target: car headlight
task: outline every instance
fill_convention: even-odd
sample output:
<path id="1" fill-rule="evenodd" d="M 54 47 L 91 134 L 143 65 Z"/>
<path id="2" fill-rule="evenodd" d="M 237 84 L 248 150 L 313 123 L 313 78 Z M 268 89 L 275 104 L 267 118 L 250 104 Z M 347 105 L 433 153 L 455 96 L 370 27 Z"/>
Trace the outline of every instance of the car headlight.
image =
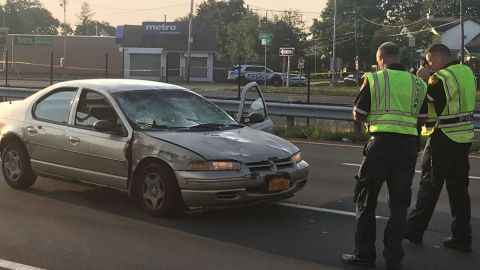
<path id="1" fill-rule="evenodd" d="M 292 156 L 293 161 L 295 161 L 295 163 L 298 163 L 302 161 L 301 152 L 300 152 L 296 153 L 296 154 Z"/>
<path id="2" fill-rule="evenodd" d="M 218 171 L 235 170 L 239 170 L 240 168 L 240 164 L 239 162 L 231 161 L 204 161 L 200 162 L 196 162 L 190 163 L 187 169 L 189 171 Z"/>

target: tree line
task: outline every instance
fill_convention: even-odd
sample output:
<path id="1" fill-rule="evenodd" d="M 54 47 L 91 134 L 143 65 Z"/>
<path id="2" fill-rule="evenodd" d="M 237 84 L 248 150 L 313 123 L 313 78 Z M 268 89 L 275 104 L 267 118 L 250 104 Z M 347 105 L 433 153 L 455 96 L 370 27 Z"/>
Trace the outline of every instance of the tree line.
<path id="1" fill-rule="evenodd" d="M 75 28 L 68 24 L 64 25 L 60 20 L 56 18 L 46 9 L 42 5 L 39 0 L 6 0 L 4 5 L 0 5 L 2 13 L 1 22 L 3 27 L 9 27 L 9 33 L 16 34 L 35 34 L 56 35 L 60 34 L 77 35 L 98 35 L 104 31 L 110 35 L 115 35 L 115 27 L 111 26 L 108 22 L 103 21 L 93 20 L 94 13 L 87 2 L 83 2 L 80 12 L 77 16 L 80 22 Z"/>
<path id="2" fill-rule="evenodd" d="M 270 65 L 275 69 L 280 67 L 282 59 L 278 55 L 279 47 L 295 47 L 297 57 L 315 53 L 327 62 L 332 52 L 333 11 L 335 0 L 328 0 L 325 8 L 310 27 L 306 27 L 302 12 L 295 10 L 287 10 L 272 14 L 262 14 L 249 8 L 243 0 L 205 0 L 198 5 L 193 19 L 195 25 L 216 27 L 217 37 L 217 60 L 227 65 L 236 63 L 240 55 L 242 62 L 262 62 L 264 55 L 264 49 L 258 37 L 259 33 L 265 32 L 274 34 L 273 40 L 267 51 Z M 386 0 L 382 1 L 372 0 L 336 0 L 337 4 L 337 54 L 350 68 L 357 53 L 353 48 L 355 37 L 355 18 L 357 28 L 358 52 L 360 63 L 364 66 L 374 63 L 374 53 L 378 45 L 387 40 L 396 42 L 402 46 L 402 62 L 408 63 L 410 49 L 405 31 L 411 32 L 416 38 L 416 48 L 423 48 L 434 41 L 435 37 L 428 33 L 425 28 L 427 18 L 438 17 L 459 17 L 459 0 Z M 27 34 L 64 34 L 64 28 L 66 34 L 85 35 L 95 35 L 103 31 L 115 36 L 115 28 L 107 22 L 92 19 L 95 13 L 85 1 L 77 17 L 80 22 L 74 29 L 69 25 L 64 25 L 42 6 L 39 0 L 6 0 L 2 8 L 2 18 L 10 33 Z M 480 18 L 480 0 L 463 0 L 466 17 Z M 188 16 L 176 19 L 178 21 L 188 21 Z M 308 10 L 308 6 L 299 5 L 299 9 Z"/>

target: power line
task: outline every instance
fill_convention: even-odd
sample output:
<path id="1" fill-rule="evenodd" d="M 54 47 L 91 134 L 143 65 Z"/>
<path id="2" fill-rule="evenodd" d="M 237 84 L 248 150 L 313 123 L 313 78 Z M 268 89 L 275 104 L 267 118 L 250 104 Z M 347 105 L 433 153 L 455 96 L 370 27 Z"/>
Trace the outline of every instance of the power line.
<path id="1" fill-rule="evenodd" d="M 373 21 L 366 18 L 360 14 L 359 13 L 359 17 L 364 20 L 372 24 L 386 28 L 401 28 L 410 26 L 418 24 L 424 22 L 428 21 L 428 18 L 425 18 L 418 21 L 406 24 L 400 25 L 391 25 L 378 23 Z M 431 14 L 432 16 L 437 14 L 444 10 L 445 9 L 449 8 L 451 4 L 459 0 L 453 0 L 447 4 L 443 7 Z"/>
<path id="2" fill-rule="evenodd" d="M 279 13 L 286 13 L 294 11 L 292 12 L 297 12 L 301 14 L 311 14 L 320 15 L 323 13 L 319 12 L 312 12 L 297 10 L 279 10 L 269 9 L 254 5 L 248 5 L 253 7 L 255 7 L 250 10 L 258 10 L 270 12 Z"/>

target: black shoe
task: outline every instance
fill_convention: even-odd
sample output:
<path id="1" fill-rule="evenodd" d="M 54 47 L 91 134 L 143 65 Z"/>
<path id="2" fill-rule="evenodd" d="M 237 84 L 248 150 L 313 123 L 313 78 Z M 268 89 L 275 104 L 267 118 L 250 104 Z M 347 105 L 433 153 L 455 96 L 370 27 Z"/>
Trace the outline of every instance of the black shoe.
<path id="1" fill-rule="evenodd" d="M 409 240 L 410 243 L 418 246 L 422 245 L 423 241 L 423 236 L 413 235 L 415 234 L 408 234 L 408 233 L 404 235 L 404 239 L 405 239 Z"/>
<path id="2" fill-rule="evenodd" d="M 467 243 L 463 242 L 463 243 L 454 238 L 450 237 L 447 237 L 443 242 L 444 246 L 448 248 L 457 250 L 463 252 L 470 253 L 472 252 L 471 243 Z"/>
<path id="3" fill-rule="evenodd" d="M 342 262 L 346 264 L 354 265 L 362 267 L 368 267 L 372 268 L 375 267 L 375 262 L 371 261 L 364 260 L 358 257 L 357 255 L 353 254 L 343 254 L 341 260 L 342 258 Z"/>

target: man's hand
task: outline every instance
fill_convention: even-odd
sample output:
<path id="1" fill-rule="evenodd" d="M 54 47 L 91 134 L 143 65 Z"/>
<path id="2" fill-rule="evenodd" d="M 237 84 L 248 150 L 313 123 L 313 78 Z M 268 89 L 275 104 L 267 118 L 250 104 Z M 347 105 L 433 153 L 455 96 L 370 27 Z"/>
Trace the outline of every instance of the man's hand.
<path id="1" fill-rule="evenodd" d="M 430 76 L 430 71 L 426 68 L 422 66 L 422 67 L 419 68 L 416 74 L 419 77 L 425 80 L 429 80 L 428 79 Z"/>

